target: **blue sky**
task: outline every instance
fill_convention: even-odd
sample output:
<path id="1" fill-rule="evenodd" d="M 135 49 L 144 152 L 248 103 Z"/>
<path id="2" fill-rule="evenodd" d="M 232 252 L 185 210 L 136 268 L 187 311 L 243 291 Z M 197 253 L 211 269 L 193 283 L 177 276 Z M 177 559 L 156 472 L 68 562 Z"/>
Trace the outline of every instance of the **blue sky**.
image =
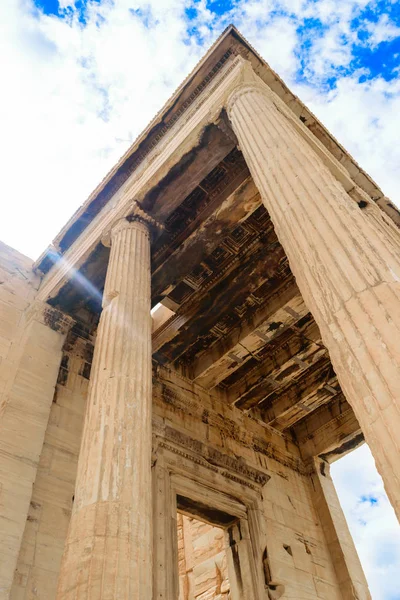
<path id="1" fill-rule="evenodd" d="M 400 2 L 393 0 L 81 0 L 1 0 L 0 5 L 2 92 L 0 96 L 2 218 L 0 222 L 0 239 L 35 259 L 155 114 L 220 33 L 232 21 L 276 71 L 380 185 L 390 198 L 400 206 Z M 400 532 L 366 446 L 333 465 L 333 475 L 370 583 L 374 600 L 400 600 Z"/>
<path id="2" fill-rule="evenodd" d="M 369 584 L 373 600 L 400 600 L 400 527 L 384 490 L 382 480 L 376 471 L 374 461 L 366 444 L 331 465 L 331 473 L 352 535 Z"/>
<path id="3" fill-rule="evenodd" d="M 400 107 L 400 3 L 392 0 L 190 0 L 4 0 L 0 3 L 3 94 L 0 99 L 0 111 L 3 151 L 7 168 L 2 181 L 9 217 L 0 221 L 0 238 L 29 255 L 36 257 L 122 154 L 223 29 L 232 21 L 295 92 L 299 95 L 396 203 L 400 202 L 397 173 L 400 161 L 399 129 Z M 30 157 L 24 163 L 24 175 L 21 179 L 19 161 L 12 159 L 22 151 Z M 26 198 L 23 223 L 20 218 L 21 196 Z M 31 223 L 35 221 L 36 236 L 31 236 Z"/>

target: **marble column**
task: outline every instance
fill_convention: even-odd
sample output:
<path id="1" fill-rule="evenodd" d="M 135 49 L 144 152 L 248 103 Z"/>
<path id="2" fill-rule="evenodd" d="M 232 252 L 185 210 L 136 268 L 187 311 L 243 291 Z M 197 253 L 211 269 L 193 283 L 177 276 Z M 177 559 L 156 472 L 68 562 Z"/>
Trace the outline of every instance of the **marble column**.
<path id="1" fill-rule="evenodd" d="M 287 106 L 252 70 L 250 63 L 243 61 L 240 81 L 228 98 L 227 109 L 232 125 L 249 168 L 272 220 L 278 237 L 283 246 L 300 290 L 319 327 L 344 393 L 355 412 L 374 457 L 393 506 L 400 517 L 400 235 L 385 222 L 379 229 L 368 213 L 351 198 L 307 140 L 309 133 L 300 123 L 296 126 Z"/>
<path id="2" fill-rule="evenodd" d="M 313 503 L 319 517 L 337 578 L 343 600 L 372 600 L 364 573 L 358 556 L 357 551 L 338 498 L 330 473 L 330 464 L 316 456 L 310 462 L 312 466 L 311 475 L 312 482 L 311 491 Z"/>
<path id="3" fill-rule="evenodd" d="M 57 599 L 62 600 L 141 600 L 152 598 L 152 510 L 151 449 L 152 445 L 151 412 L 152 398 L 151 383 L 150 246 L 148 225 L 141 219 L 129 220 L 123 219 L 114 226 L 111 233 L 111 249 L 103 300 L 103 308 L 98 329 L 85 422 L 78 466 L 74 504 L 59 580 Z"/>

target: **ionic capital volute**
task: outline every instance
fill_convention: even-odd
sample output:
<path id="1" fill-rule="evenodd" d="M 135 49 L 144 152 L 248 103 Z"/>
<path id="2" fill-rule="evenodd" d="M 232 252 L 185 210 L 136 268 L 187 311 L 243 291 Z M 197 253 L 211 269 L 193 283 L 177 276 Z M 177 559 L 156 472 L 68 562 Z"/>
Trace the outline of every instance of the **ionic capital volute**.
<path id="1" fill-rule="evenodd" d="M 128 207 L 126 216 L 116 220 L 107 232 L 102 236 L 101 240 L 104 246 L 110 247 L 115 236 L 125 229 L 130 229 L 137 227 L 145 230 L 149 236 L 154 236 L 165 227 L 141 208 L 137 200 L 132 200 Z"/>

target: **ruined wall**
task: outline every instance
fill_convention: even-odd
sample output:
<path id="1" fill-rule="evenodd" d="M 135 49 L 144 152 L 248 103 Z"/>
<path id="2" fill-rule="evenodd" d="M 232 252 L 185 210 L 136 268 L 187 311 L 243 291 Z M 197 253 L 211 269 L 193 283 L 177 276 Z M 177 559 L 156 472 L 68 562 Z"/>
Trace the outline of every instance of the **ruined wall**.
<path id="1" fill-rule="evenodd" d="M 10 455 L 10 448 L 5 447 L 10 437 L 14 437 L 15 423 L 8 419 L 6 423 L 3 418 L 13 380 L 15 376 L 19 358 L 18 352 L 19 346 L 18 342 L 22 335 L 21 326 L 24 312 L 35 297 L 39 281 L 32 271 L 32 261 L 1 242 L 0 243 L 0 426 L 1 438 L 6 437 L 6 444 L 0 448 L 0 560 L 0 599 L 2 596 L 1 587 L 8 588 L 10 581 L 9 571 L 13 569 L 14 563 L 13 559 L 19 542 L 18 537 L 18 528 L 13 513 L 19 506 L 18 488 L 16 486 L 16 464 Z"/>
<path id="2" fill-rule="evenodd" d="M 93 347 L 92 340 L 88 330 L 77 323 L 66 337 L 56 390 L 53 401 L 31 500 L 11 595 L 11 600 L 38 598 L 44 600 L 51 600 L 55 598 L 62 555 L 72 508 L 77 465 L 83 424 Z"/>
<path id="3" fill-rule="evenodd" d="M 224 532 L 221 528 L 213 526 L 197 519 L 178 513 L 177 518 L 178 552 L 179 586 L 179 600 L 230 600 L 227 559 L 225 549 L 225 537 Z"/>
<path id="4" fill-rule="evenodd" d="M 334 600 L 344 598 L 341 593 L 336 570 L 335 557 L 330 551 L 326 537 L 325 527 L 318 516 L 315 503 L 316 499 L 311 477 L 306 474 L 302 474 L 268 461 L 272 474 L 272 478 L 265 487 L 264 507 L 268 539 L 268 555 L 272 578 L 285 585 L 284 598 L 302 599 L 319 598 Z M 360 599 L 369 597 L 360 595 Z"/>

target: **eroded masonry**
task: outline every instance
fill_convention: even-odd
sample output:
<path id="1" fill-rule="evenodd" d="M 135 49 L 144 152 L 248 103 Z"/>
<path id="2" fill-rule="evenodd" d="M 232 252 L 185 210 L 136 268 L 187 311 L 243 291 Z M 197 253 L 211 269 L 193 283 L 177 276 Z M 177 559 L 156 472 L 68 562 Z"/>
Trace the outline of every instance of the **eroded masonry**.
<path id="1" fill-rule="evenodd" d="M 0 248 L 0 600 L 263 600 L 288 599 L 365 600 L 371 596 L 329 474 L 329 463 L 367 440 L 393 506 L 400 514 L 400 215 L 379 188 L 236 31 L 230 27 L 35 264 L 3 244 Z"/>

